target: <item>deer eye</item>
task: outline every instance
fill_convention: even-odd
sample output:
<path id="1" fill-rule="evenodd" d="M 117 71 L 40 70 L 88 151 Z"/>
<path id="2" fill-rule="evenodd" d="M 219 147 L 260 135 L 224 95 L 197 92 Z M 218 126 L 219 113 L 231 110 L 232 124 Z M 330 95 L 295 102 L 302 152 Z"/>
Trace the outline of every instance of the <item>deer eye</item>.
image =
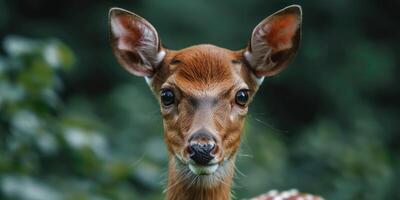
<path id="1" fill-rule="evenodd" d="M 236 103 L 241 106 L 245 106 L 249 99 L 248 89 L 247 91 L 247 89 L 243 89 L 241 90 L 240 90 L 236 93 L 235 98 Z"/>
<path id="2" fill-rule="evenodd" d="M 167 106 L 172 105 L 175 101 L 175 96 L 172 90 L 170 89 L 165 89 L 163 90 L 162 90 L 160 95 L 162 104 L 165 106 Z"/>

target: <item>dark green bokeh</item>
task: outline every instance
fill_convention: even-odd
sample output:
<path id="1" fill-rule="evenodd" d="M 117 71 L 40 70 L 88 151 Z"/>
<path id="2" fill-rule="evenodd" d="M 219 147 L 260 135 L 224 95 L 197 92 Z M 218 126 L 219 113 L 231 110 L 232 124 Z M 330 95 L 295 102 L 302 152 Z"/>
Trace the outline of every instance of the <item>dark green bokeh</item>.
<path id="1" fill-rule="evenodd" d="M 164 0 L 118 1 L 98 1 L 0 0 L 0 37 L 2 44 L 0 59 L 0 199 L 161 199 L 166 177 L 167 152 L 163 142 L 162 123 L 157 103 L 143 80 L 128 74 L 118 65 L 112 54 L 108 39 L 107 11 L 111 7 L 118 6 L 132 11 L 146 18 L 156 27 L 164 45 L 168 48 L 179 49 L 195 44 L 208 43 L 232 49 L 244 48 L 255 25 L 270 14 L 290 4 L 297 3 L 303 6 L 303 34 L 301 48 L 294 62 L 280 75 L 265 80 L 251 107 L 237 164 L 239 171 L 235 178 L 234 194 L 238 199 L 254 196 L 272 189 L 285 189 L 296 188 L 302 191 L 318 194 L 333 200 L 357 200 L 400 199 L 397 189 L 400 182 L 399 142 L 400 118 L 400 94 L 398 81 L 400 58 L 397 54 L 400 50 L 399 1 L 306 1 L 302 2 L 249 0 L 211 1 Z"/>

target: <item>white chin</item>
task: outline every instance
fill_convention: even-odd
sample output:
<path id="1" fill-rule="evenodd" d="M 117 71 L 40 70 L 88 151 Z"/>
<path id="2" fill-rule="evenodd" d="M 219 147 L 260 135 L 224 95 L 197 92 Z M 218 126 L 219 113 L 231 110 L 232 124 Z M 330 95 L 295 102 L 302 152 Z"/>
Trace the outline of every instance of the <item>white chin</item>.
<path id="1" fill-rule="evenodd" d="M 189 168 L 194 174 L 199 175 L 210 175 L 214 173 L 218 168 L 218 164 L 209 165 L 205 166 L 196 165 L 192 164 L 189 164 Z"/>

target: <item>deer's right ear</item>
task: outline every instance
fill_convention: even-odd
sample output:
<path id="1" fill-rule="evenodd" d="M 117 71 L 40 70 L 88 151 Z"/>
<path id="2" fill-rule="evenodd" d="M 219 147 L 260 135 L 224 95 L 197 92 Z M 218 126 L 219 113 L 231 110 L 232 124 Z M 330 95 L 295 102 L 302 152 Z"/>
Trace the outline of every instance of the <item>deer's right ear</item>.
<path id="1" fill-rule="evenodd" d="M 157 67 L 165 56 L 165 53 L 162 49 L 156 30 L 151 24 L 141 17 L 135 14 L 120 8 L 112 8 L 109 12 L 109 22 L 111 33 L 111 44 L 115 55 L 122 66 L 131 73 L 138 76 L 150 77 L 154 74 Z"/>

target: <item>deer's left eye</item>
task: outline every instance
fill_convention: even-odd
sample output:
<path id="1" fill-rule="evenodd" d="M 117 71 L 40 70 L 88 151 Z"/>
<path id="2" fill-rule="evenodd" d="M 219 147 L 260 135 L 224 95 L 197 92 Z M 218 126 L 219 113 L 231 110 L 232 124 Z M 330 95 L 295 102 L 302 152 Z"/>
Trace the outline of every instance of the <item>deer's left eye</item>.
<path id="1" fill-rule="evenodd" d="M 245 106 L 247 103 L 249 99 L 249 94 L 247 93 L 249 93 L 247 89 L 243 89 L 241 90 L 240 90 L 236 93 L 235 98 L 236 103 L 241 106 Z"/>
<path id="2" fill-rule="evenodd" d="M 175 101 L 175 96 L 172 90 L 170 89 L 165 89 L 161 91 L 161 101 L 164 106 L 167 106 L 172 105 Z"/>

